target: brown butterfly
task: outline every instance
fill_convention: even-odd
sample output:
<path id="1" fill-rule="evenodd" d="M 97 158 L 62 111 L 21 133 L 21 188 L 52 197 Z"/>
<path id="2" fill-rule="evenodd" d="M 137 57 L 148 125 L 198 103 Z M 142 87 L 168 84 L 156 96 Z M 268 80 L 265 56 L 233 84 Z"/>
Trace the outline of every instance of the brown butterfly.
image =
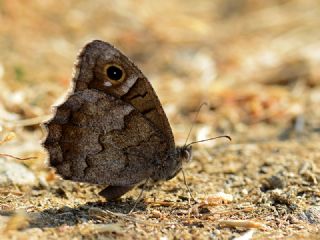
<path id="1" fill-rule="evenodd" d="M 109 199 L 114 199 L 120 197 L 139 183 L 149 178 L 155 181 L 172 179 L 181 169 L 182 163 L 190 161 L 192 153 L 192 145 L 185 145 L 181 147 L 176 147 L 170 125 L 159 100 L 150 83 L 140 70 L 124 54 L 108 43 L 98 40 L 94 40 L 86 45 L 79 55 L 74 74 L 72 91 L 64 103 L 57 107 L 53 118 L 44 124 L 48 131 L 44 144 L 49 154 L 50 163 L 64 179 L 69 179 L 75 181 L 109 185 L 100 194 Z"/>
<path id="2" fill-rule="evenodd" d="M 108 200 L 118 198 L 130 190 L 139 183 L 150 178 L 155 181 L 172 179 L 182 168 L 182 163 L 190 161 L 192 153 L 192 143 L 180 147 L 175 145 L 173 134 L 170 125 L 159 100 L 150 83 L 140 70 L 123 54 L 117 49 L 108 43 L 99 40 L 95 40 L 85 45 L 78 58 L 73 79 L 73 88 L 65 102 L 58 106 L 52 119 L 45 123 L 48 132 L 44 145 L 49 154 L 50 163 L 63 178 L 75 181 L 109 185 L 99 193 Z"/>

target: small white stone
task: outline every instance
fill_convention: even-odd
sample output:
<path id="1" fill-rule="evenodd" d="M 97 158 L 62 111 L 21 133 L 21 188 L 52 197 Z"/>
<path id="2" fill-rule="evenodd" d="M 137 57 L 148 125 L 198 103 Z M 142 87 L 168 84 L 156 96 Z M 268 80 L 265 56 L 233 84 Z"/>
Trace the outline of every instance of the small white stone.
<path id="1" fill-rule="evenodd" d="M 242 191 L 242 194 L 247 195 L 248 195 L 248 190 L 246 189 L 242 189 L 241 193 Z"/>
<path id="2" fill-rule="evenodd" d="M 233 200 L 233 195 L 222 192 L 218 192 L 212 195 L 211 196 L 211 197 L 215 197 L 220 198 L 228 202 L 232 202 Z"/>
<path id="3" fill-rule="evenodd" d="M 168 237 L 167 236 L 164 236 L 160 237 L 160 240 L 168 240 Z"/>
<path id="4" fill-rule="evenodd" d="M 246 232 L 241 236 L 239 237 L 233 239 L 235 240 L 248 240 L 252 239 L 253 235 L 255 232 L 255 231 L 256 230 L 252 229 Z"/>
<path id="5" fill-rule="evenodd" d="M 36 178 L 32 171 L 31 172 L 28 168 L 21 164 L 12 161 L 7 159 L 0 158 L 0 184 L 7 183 L 19 184 L 24 185 L 31 185 L 35 183 L 36 182 Z"/>

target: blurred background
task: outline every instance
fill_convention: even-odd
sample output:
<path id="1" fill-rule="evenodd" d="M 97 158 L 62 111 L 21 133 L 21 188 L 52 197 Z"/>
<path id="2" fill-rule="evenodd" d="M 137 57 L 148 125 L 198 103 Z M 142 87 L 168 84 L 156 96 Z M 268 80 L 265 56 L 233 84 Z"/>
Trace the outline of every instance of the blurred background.
<path id="1" fill-rule="evenodd" d="M 79 51 L 88 41 L 99 39 L 109 42 L 121 50 L 135 62 L 150 80 L 160 99 L 167 114 L 178 144 L 182 144 L 185 140 L 199 105 L 205 102 L 209 105 L 202 109 L 195 123 L 195 128 L 191 140 L 198 140 L 222 134 L 230 134 L 233 138 L 233 143 L 267 142 L 274 140 L 287 140 L 297 136 L 302 137 L 307 136 L 310 141 L 318 141 L 320 114 L 319 108 L 320 100 L 320 2 L 316 0 L 215 0 L 188 1 L 184 0 L 158 1 L 140 0 L 107 1 L 103 0 L 86 1 L 78 0 L 63 1 L 45 0 L 24 1 L 20 0 L 1 0 L 0 5 L 0 130 L 1 138 L 8 141 L 0 146 L 0 153 L 10 154 L 19 157 L 38 156 L 37 160 L 26 163 L 32 169 L 41 169 L 47 174 L 47 169 L 44 163 L 45 154 L 40 144 L 44 134 L 38 124 L 50 117 L 52 105 L 65 97 L 70 85 L 73 65 Z"/>
<path id="2" fill-rule="evenodd" d="M 230 134 L 233 131 L 242 131 L 247 137 L 268 138 L 272 134 L 269 129 L 261 133 L 249 130 L 262 123 L 264 129 L 274 124 L 280 124 L 284 127 L 301 115 L 309 123 L 316 121 L 319 117 L 315 107 L 319 103 L 320 63 L 320 3 L 315 0 L 283 0 L 261 1 L 256 0 L 186 1 L 145 1 L 141 0 L 127 1 L 76 1 L 58 2 L 49 0 L 27 2 L 14 0 L 0 2 L 0 91 L 0 117 L 2 132 L 13 126 L 26 125 L 35 130 L 37 123 L 51 113 L 50 107 L 58 99 L 64 96 L 69 87 L 73 65 L 79 51 L 85 43 L 93 39 L 99 39 L 110 42 L 130 57 L 142 70 L 152 83 L 160 98 L 172 124 L 178 141 L 183 139 L 188 131 L 193 118 L 191 116 L 201 103 L 208 102 L 210 107 L 201 111 L 198 123 L 205 123 L 204 135 L 215 135 L 216 131 Z"/>

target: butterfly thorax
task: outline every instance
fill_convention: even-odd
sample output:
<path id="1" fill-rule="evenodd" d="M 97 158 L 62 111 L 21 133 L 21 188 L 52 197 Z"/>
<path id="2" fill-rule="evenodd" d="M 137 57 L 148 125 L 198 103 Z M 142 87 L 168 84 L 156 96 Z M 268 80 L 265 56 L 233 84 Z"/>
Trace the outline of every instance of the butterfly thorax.
<path id="1" fill-rule="evenodd" d="M 188 146 L 184 145 L 185 146 L 177 146 L 175 149 L 174 153 L 169 155 L 167 159 L 164 162 L 167 164 L 160 166 L 160 167 L 157 172 L 155 172 L 153 176 L 151 178 L 156 181 L 163 180 L 169 180 L 176 176 L 181 170 L 182 168 L 183 163 L 189 163 L 192 157 L 192 146 Z"/>

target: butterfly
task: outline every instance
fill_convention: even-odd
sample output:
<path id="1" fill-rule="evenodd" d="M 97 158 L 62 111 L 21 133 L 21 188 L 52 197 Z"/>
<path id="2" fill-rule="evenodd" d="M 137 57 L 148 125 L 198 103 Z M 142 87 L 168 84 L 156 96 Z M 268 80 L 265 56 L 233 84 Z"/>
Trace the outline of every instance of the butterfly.
<path id="1" fill-rule="evenodd" d="M 157 95 L 148 80 L 136 65 L 111 44 L 98 40 L 94 40 L 86 45 L 79 54 L 72 82 L 72 89 L 67 98 L 63 103 L 55 108 L 55 112 L 52 119 L 43 124 L 47 130 L 47 135 L 43 144 L 48 152 L 50 164 L 65 179 L 81 182 L 109 185 L 99 193 L 108 200 L 119 198 L 140 183 L 149 179 L 155 181 L 168 180 L 174 177 L 181 171 L 183 163 L 190 162 L 192 155 L 192 145 L 197 142 L 176 146 L 171 128 L 168 120 Z M 211 138 L 199 142 L 215 139 Z"/>
<path id="2" fill-rule="evenodd" d="M 172 179 L 181 170 L 183 162 L 190 162 L 192 154 L 192 145 L 176 146 L 171 128 L 165 113 L 159 100 L 149 81 L 135 64 L 111 44 L 98 40 L 94 40 L 86 45 L 80 53 L 75 68 L 72 90 L 66 100 L 60 105 L 56 107 L 53 117 L 43 125 L 47 128 L 47 135 L 43 145 L 48 150 L 50 165 L 65 179 L 81 182 L 109 185 L 100 194 L 109 200 L 119 198 L 139 183 L 149 178 L 155 181 Z"/>

